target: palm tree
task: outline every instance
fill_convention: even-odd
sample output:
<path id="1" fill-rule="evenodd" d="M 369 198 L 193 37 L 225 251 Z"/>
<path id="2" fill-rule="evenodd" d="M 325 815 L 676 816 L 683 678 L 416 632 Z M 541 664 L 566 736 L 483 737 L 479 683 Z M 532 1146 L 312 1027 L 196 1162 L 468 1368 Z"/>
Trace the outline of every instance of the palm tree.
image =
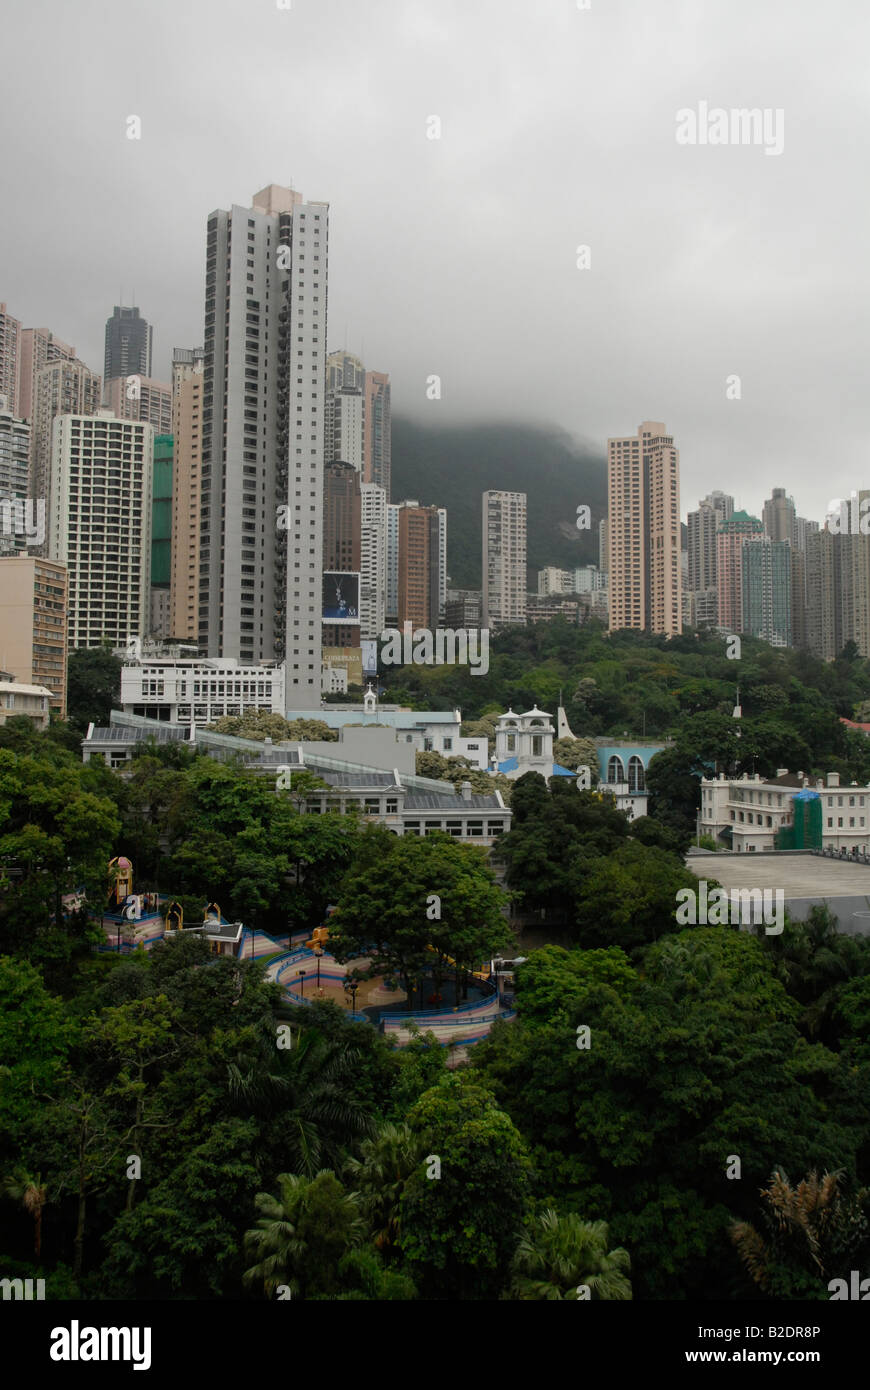
<path id="1" fill-rule="evenodd" d="M 575 1213 L 559 1213 L 552 1209 L 547 1209 L 531 1221 L 514 1254 L 512 1292 L 519 1300 L 577 1300 L 579 1285 L 587 1285 L 593 1299 L 626 1301 L 632 1299 L 631 1285 L 627 1276 L 630 1269 L 630 1257 L 624 1248 L 608 1249 L 608 1226 L 604 1221 L 585 1222 Z"/>
<path id="2" fill-rule="evenodd" d="M 2 1180 L 2 1189 L 5 1195 L 14 1201 L 20 1202 L 24 1209 L 33 1218 L 35 1243 L 34 1249 L 36 1260 L 40 1257 L 41 1247 L 42 1210 L 47 1200 L 47 1189 L 40 1172 L 34 1177 L 19 1168 Z"/>
<path id="3" fill-rule="evenodd" d="M 396 1253 L 400 1230 L 399 1205 L 406 1181 L 420 1164 L 423 1156 L 423 1146 L 407 1125 L 388 1123 L 381 1127 L 376 1136 L 363 1142 L 361 1146 L 361 1158 L 350 1157 L 346 1160 L 344 1170 L 359 1193 L 374 1234 L 374 1243 L 386 1259 Z"/>
<path id="4" fill-rule="evenodd" d="M 299 1029 L 291 1049 L 278 1051 L 264 1046 L 255 1056 L 239 1054 L 227 1065 L 227 1086 L 232 1102 L 243 1112 L 266 1116 L 282 1110 L 288 1118 L 287 1146 L 295 1170 L 312 1179 L 326 1162 L 339 1165 L 348 1144 L 373 1134 L 376 1121 L 354 1093 L 353 1074 L 360 1050 L 339 1039 L 329 1039 L 312 1030 Z"/>
<path id="5" fill-rule="evenodd" d="M 266 1295 L 270 1297 L 280 1285 L 289 1286 L 292 1297 L 306 1292 L 331 1293 L 339 1290 L 338 1265 L 343 1255 L 364 1241 L 367 1226 L 361 1215 L 359 1194 L 346 1191 L 333 1172 L 324 1169 L 312 1179 L 294 1174 L 278 1174 L 279 1196 L 259 1192 L 254 1202 L 261 1215 L 254 1228 L 245 1232 L 244 1243 L 247 1252 L 260 1258 L 243 1274 L 243 1282 L 248 1288 L 261 1284 Z"/>
<path id="6" fill-rule="evenodd" d="M 751 1278 L 763 1292 L 780 1296 L 786 1292 L 783 1281 L 797 1293 L 811 1291 L 830 1274 L 835 1264 L 861 1246 L 867 1237 L 868 1224 L 865 1212 L 869 1193 L 863 1189 L 849 1197 L 841 1188 L 843 1171 L 825 1172 L 821 1178 L 814 1170 L 794 1188 L 783 1170 L 774 1171 L 766 1188 L 760 1189 L 763 1202 L 762 1221 L 766 1231 L 763 1235 L 749 1222 L 732 1222 L 729 1235 Z"/>

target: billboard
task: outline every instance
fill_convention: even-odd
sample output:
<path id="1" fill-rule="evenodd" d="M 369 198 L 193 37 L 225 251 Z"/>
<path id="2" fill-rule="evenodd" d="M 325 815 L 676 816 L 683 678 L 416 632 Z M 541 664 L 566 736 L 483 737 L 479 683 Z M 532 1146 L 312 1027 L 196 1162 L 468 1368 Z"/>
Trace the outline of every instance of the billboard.
<path id="1" fill-rule="evenodd" d="M 363 639 L 361 642 L 362 668 L 363 672 L 368 675 L 375 675 L 377 672 L 378 664 L 377 641 L 374 639 Z"/>
<path id="2" fill-rule="evenodd" d="M 348 684 L 362 686 L 363 676 L 360 648 L 348 646 L 344 647 L 324 647 L 322 649 L 322 665 L 324 672 L 334 669 L 342 669 L 346 671 Z"/>
<path id="3" fill-rule="evenodd" d="M 346 572 L 324 571 L 322 577 L 322 622 L 326 624 L 359 624 L 359 600 L 360 578 L 359 572 Z"/>

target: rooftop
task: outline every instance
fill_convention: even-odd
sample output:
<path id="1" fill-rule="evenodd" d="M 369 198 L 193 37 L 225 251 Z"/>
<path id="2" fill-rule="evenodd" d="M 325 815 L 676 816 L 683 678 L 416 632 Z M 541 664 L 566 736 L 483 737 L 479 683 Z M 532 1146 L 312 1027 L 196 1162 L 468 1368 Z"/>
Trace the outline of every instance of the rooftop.
<path id="1" fill-rule="evenodd" d="M 870 865 L 805 853 L 730 853 L 688 854 L 685 865 L 700 879 L 716 880 L 727 890 L 748 888 L 782 890 L 785 904 L 793 917 L 804 920 L 814 904 L 826 904 L 838 919 L 839 930 L 850 935 L 870 935 Z"/>

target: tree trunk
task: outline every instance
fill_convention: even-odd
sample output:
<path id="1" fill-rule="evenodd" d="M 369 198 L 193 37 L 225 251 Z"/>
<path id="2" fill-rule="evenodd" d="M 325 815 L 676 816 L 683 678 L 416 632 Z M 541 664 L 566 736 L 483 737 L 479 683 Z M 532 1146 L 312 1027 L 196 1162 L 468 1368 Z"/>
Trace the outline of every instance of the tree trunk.
<path id="1" fill-rule="evenodd" d="M 78 1281 L 81 1276 L 83 1260 L 83 1243 L 85 1223 L 86 1195 L 83 1179 L 79 1185 L 78 1203 L 77 1226 L 74 1242 L 74 1261 L 73 1270 L 74 1278 Z"/>

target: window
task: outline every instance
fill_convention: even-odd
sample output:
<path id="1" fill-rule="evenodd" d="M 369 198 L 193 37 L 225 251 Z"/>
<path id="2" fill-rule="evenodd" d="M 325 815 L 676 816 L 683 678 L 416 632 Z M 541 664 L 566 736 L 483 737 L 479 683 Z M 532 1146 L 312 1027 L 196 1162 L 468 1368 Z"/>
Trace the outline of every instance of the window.
<path id="1" fill-rule="evenodd" d="M 620 783 L 625 781 L 625 770 L 621 758 L 613 754 L 608 760 L 607 781 L 610 784 Z"/>
<path id="2" fill-rule="evenodd" d="M 636 755 L 632 755 L 629 761 L 628 776 L 628 787 L 630 793 L 639 793 L 645 791 L 645 771 L 641 758 Z"/>

